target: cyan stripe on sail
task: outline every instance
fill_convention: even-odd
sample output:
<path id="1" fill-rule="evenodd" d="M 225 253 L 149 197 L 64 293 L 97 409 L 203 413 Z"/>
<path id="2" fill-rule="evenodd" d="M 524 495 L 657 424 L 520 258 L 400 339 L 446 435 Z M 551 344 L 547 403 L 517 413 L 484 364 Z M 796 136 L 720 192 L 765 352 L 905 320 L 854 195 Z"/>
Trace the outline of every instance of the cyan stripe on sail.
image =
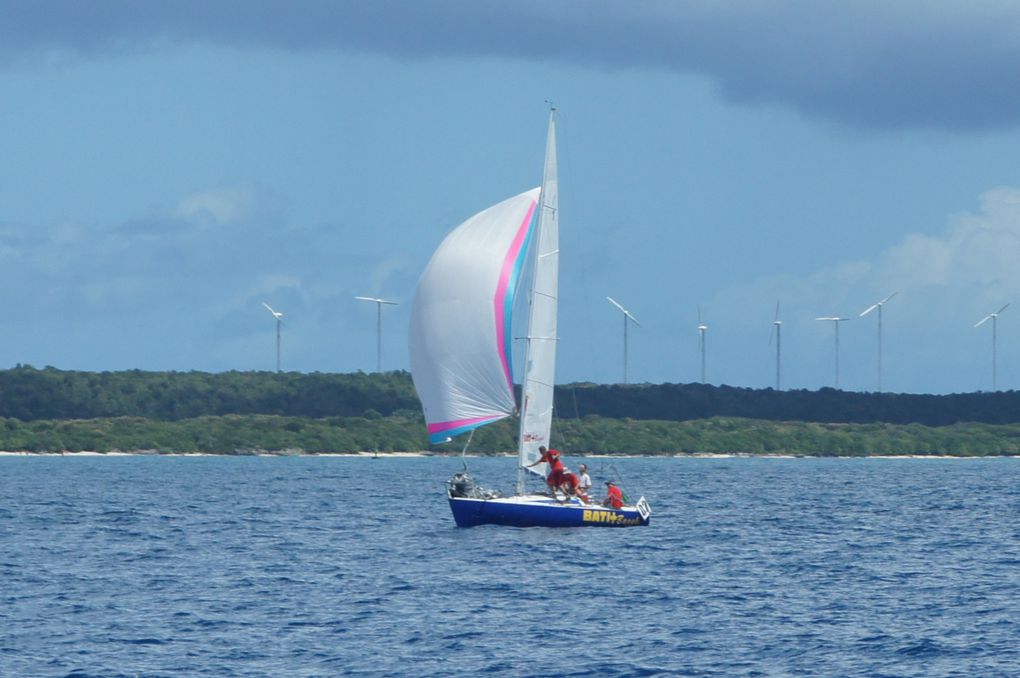
<path id="1" fill-rule="evenodd" d="M 497 331 L 497 338 L 502 341 L 502 346 L 498 348 L 508 390 L 513 393 L 512 362 L 512 314 L 516 289 L 520 279 L 526 256 L 537 222 L 535 218 L 537 201 L 533 201 L 530 206 L 509 250 L 506 255 L 494 301 Z"/>
<path id="2" fill-rule="evenodd" d="M 446 422 L 440 422 L 428 425 L 429 439 L 430 444 L 437 444 L 445 442 L 449 439 L 485 425 L 506 418 L 508 414 L 498 414 L 489 416 L 463 420 Z"/>

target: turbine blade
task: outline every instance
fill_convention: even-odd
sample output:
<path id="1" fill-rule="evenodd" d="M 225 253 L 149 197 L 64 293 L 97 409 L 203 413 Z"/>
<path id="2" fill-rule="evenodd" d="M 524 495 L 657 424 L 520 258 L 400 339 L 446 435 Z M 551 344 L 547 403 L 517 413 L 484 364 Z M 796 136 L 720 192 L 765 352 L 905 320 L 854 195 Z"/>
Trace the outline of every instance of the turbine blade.
<path id="1" fill-rule="evenodd" d="M 624 313 L 624 315 L 635 323 L 640 325 L 639 321 L 624 307 L 611 297 L 607 296 L 607 300 Z"/>
<path id="2" fill-rule="evenodd" d="M 357 300 L 362 300 L 380 304 L 395 305 L 399 305 L 399 302 L 386 300 L 386 299 L 376 297 L 358 296 L 353 297 Z"/>
<path id="3" fill-rule="evenodd" d="M 880 302 L 875 304 L 874 304 L 861 313 L 860 313 L 859 317 L 863 317 L 879 307 L 879 305 L 884 302 Z"/>
<path id="4" fill-rule="evenodd" d="M 1010 305 L 1010 303 L 1007 303 L 999 309 L 994 315 L 998 315 Z"/>
<path id="5" fill-rule="evenodd" d="M 620 304 L 611 297 L 607 296 L 607 300 L 616 307 L 620 310 L 625 313 L 627 313 L 627 310 Z"/>
<path id="6" fill-rule="evenodd" d="M 975 328 L 980 326 L 993 317 L 991 314 L 982 319 L 974 325 Z"/>
<path id="7" fill-rule="evenodd" d="M 775 322 L 779 320 L 780 305 L 780 301 L 778 300 L 777 300 L 775 312 L 774 321 Z"/>
<path id="8" fill-rule="evenodd" d="M 894 291 L 893 293 L 889 295 L 878 303 L 880 305 L 884 304 L 890 300 L 898 294 L 898 291 Z"/>

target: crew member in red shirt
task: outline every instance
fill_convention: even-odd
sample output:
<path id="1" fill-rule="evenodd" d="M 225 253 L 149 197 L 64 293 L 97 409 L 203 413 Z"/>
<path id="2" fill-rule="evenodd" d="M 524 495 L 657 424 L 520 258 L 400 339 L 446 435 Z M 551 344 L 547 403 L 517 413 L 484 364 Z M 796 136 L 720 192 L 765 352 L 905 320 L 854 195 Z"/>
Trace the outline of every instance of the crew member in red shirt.
<path id="1" fill-rule="evenodd" d="M 541 455 L 539 459 L 526 467 L 532 467 L 542 463 L 548 463 L 550 466 L 550 470 L 547 476 L 546 481 L 550 489 L 554 491 L 558 488 L 563 481 L 564 466 L 559 453 L 556 449 L 547 449 L 544 445 L 538 448 Z"/>
<path id="2" fill-rule="evenodd" d="M 604 506 L 609 506 L 616 509 L 622 508 L 623 504 L 623 498 L 622 491 L 610 480 L 605 483 L 607 486 L 607 495 L 602 502 Z"/>
<path id="3" fill-rule="evenodd" d="M 562 475 L 562 480 L 558 488 L 568 497 L 579 496 L 578 492 L 580 483 L 578 476 L 568 470 L 565 470 Z"/>

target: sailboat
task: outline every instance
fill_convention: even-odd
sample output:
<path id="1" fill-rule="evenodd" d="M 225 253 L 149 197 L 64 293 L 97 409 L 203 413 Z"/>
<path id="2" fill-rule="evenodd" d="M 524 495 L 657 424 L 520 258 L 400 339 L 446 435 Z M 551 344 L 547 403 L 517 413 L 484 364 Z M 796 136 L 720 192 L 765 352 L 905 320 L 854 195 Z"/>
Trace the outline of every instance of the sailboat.
<path id="1" fill-rule="evenodd" d="M 472 216 L 445 237 L 420 278 L 412 307 L 409 340 L 412 378 L 423 407 L 430 444 L 439 444 L 517 414 L 519 419 L 516 491 L 509 496 L 477 486 L 465 468 L 447 482 L 447 494 L 456 525 L 463 527 L 491 524 L 525 527 L 618 526 L 649 525 L 651 510 L 643 496 L 634 504 L 616 508 L 587 503 L 575 496 L 525 491 L 529 472 L 545 477 L 549 465 L 540 462 L 539 448 L 550 445 L 556 355 L 559 251 L 556 140 L 556 110 L 550 114 L 542 185 L 507 199 Z M 516 402 L 512 366 L 514 300 L 527 270 L 531 271 L 520 406 Z"/>

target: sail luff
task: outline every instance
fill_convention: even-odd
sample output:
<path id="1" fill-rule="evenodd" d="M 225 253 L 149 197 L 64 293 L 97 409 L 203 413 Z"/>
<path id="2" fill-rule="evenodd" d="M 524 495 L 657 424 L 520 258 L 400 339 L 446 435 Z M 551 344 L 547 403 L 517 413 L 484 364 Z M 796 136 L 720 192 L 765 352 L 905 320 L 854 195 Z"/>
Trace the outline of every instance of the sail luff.
<path id="1" fill-rule="evenodd" d="M 558 207 L 558 187 L 555 118 L 555 108 L 550 113 L 542 187 L 539 202 L 539 214 L 533 258 L 534 272 L 529 304 L 529 318 L 526 334 L 525 365 L 522 381 L 520 410 L 518 494 L 524 493 L 525 475 L 524 468 L 539 458 L 538 447 L 549 445 L 553 410 L 557 331 L 559 250 Z M 544 476 L 547 470 L 544 463 L 527 469 Z"/>

